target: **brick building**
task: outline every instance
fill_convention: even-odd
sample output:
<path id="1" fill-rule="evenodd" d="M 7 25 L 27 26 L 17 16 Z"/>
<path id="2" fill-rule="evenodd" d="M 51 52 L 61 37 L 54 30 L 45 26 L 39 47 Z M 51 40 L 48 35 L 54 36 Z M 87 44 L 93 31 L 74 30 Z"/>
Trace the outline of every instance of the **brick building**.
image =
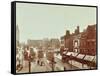
<path id="1" fill-rule="evenodd" d="M 80 52 L 86 54 L 92 55 L 96 55 L 96 25 L 88 25 L 87 29 L 83 32 L 81 33 L 81 37 L 80 48 Z"/>
<path id="2" fill-rule="evenodd" d="M 75 32 L 71 34 L 70 35 L 70 31 L 68 30 L 67 30 L 65 35 L 61 37 L 61 52 L 65 50 L 67 51 L 71 51 L 81 53 L 92 55 L 95 55 L 96 53 L 96 25 L 88 25 L 88 27 L 82 32 L 79 31 L 79 27 L 78 25 L 76 30 L 75 28 Z"/>
<path id="3" fill-rule="evenodd" d="M 80 37 L 79 26 L 77 26 L 77 28 L 74 33 L 70 34 L 70 31 L 68 30 L 66 30 L 66 34 L 65 35 L 61 37 L 61 52 L 65 49 L 67 51 L 74 51 L 78 52 L 79 51 L 79 47 Z"/>
<path id="4" fill-rule="evenodd" d="M 87 68 L 87 69 L 90 68 L 96 68 L 97 64 L 96 66 L 96 26 L 95 24 L 93 25 L 88 25 L 86 29 L 82 32 L 79 31 L 79 26 L 77 26 L 77 28 L 74 33 L 70 34 L 70 31 L 67 30 L 65 35 L 61 37 L 61 45 L 60 52 L 62 56 L 62 61 L 65 62 L 69 63 L 72 65 L 73 65 L 82 69 Z M 74 63 L 70 63 L 70 60 L 72 62 Z"/>

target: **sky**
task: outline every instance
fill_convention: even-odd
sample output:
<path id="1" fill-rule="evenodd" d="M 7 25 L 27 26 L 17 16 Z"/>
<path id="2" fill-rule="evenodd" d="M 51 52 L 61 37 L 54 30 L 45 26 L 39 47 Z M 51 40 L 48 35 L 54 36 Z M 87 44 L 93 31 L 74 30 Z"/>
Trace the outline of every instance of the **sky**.
<path id="1" fill-rule="evenodd" d="M 96 8 L 94 7 L 85 7 L 73 6 L 69 6 L 53 5 L 36 4 L 22 3 L 17 3 L 16 6 L 16 25 L 18 25 L 20 34 L 19 38 L 20 40 L 20 42 L 27 42 L 28 39 L 34 39 L 36 40 L 46 38 L 59 38 L 65 34 L 66 30 L 70 30 L 70 33 L 74 32 L 74 31 L 78 25 L 80 28 L 81 33 L 87 26 L 92 24 L 96 24 Z"/>

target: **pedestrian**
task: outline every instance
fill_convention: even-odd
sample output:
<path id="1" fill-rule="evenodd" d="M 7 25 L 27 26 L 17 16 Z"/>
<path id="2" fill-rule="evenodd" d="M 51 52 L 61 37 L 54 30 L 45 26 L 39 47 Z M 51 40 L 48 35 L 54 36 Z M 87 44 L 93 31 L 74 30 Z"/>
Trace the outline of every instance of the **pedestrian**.
<path id="1" fill-rule="evenodd" d="M 19 65 L 20 67 L 18 71 L 22 70 L 23 66 L 23 62 L 24 58 L 23 53 L 23 49 L 24 48 L 20 47 L 19 52 Z"/>
<path id="2" fill-rule="evenodd" d="M 64 66 L 64 71 L 66 71 L 66 68 Z"/>
<path id="3" fill-rule="evenodd" d="M 38 65 L 39 64 L 39 60 L 37 60 Z"/>

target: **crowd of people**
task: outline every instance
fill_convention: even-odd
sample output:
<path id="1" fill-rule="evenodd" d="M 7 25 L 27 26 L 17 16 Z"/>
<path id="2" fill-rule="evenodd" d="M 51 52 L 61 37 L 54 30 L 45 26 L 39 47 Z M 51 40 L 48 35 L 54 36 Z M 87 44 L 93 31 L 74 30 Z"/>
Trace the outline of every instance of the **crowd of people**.
<path id="1" fill-rule="evenodd" d="M 16 50 L 16 70 L 17 72 L 21 71 L 24 67 L 24 61 L 31 62 L 36 62 L 36 64 L 41 66 L 45 65 L 43 59 L 43 55 L 42 57 L 38 56 L 42 54 L 37 54 L 39 53 L 35 51 L 33 47 L 17 47 Z"/>

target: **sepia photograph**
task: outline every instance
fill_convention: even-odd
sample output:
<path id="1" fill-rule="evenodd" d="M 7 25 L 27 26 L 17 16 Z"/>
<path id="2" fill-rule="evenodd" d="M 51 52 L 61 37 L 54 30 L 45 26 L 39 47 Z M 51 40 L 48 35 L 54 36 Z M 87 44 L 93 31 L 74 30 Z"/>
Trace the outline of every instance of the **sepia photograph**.
<path id="1" fill-rule="evenodd" d="M 15 49 L 16 55 L 16 73 L 20 74 L 21 73 L 33 73 L 52 72 L 63 72 L 78 70 L 90 70 L 97 69 L 97 7 L 95 6 L 67 5 L 68 4 L 63 5 L 59 4 L 54 4 L 38 3 L 16 2 L 16 51 Z"/>

